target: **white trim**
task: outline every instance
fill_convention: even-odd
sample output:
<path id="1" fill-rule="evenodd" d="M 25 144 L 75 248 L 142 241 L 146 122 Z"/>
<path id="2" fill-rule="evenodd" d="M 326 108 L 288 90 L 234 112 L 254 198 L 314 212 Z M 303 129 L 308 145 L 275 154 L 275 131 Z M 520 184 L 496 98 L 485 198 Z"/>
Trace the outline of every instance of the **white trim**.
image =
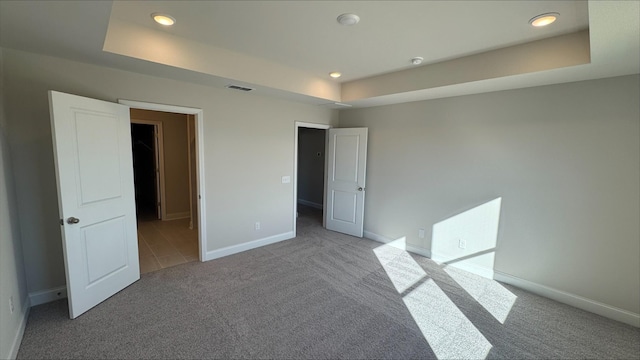
<path id="1" fill-rule="evenodd" d="M 202 109 L 196 108 L 163 104 L 146 102 L 131 100 L 122 99 L 118 99 L 118 103 L 124 105 L 134 108 L 139 109 L 159 111 L 176 113 L 185 114 L 197 114 L 202 112 Z"/>
<path id="2" fill-rule="evenodd" d="M 191 124 L 193 119 L 194 125 L 194 132 L 195 133 L 195 119 L 190 116 L 187 116 L 187 147 L 188 159 L 189 191 L 189 229 L 193 230 L 193 223 L 194 193 L 193 183 L 195 175 L 193 175 L 194 169 L 194 165 L 192 161 L 192 154 L 195 150 L 195 148 L 192 152 L 191 143 Z M 194 134 L 194 141 L 196 135 Z"/>
<path id="3" fill-rule="evenodd" d="M 321 204 L 305 200 L 301 199 L 298 199 L 297 202 L 299 204 L 305 205 L 310 207 L 322 210 L 323 208 L 323 204 Z"/>
<path id="4" fill-rule="evenodd" d="M 485 267 L 477 265 L 469 262 L 461 261 L 450 264 L 446 264 L 447 260 L 452 258 L 451 256 L 447 256 L 440 254 L 436 253 L 432 253 L 432 260 L 439 264 L 444 263 L 444 265 L 457 268 L 489 279 L 494 279 L 494 269 Z"/>
<path id="5" fill-rule="evenodd" d="M 134 108 L 140 109 L 160 111 L 187 114 L 195 116 L 196 126 L 196 145 L 197 149 L 196 158 L 197 166 L 196 170 L 198 202 L 198 222 L 199 244 L 199 255 L 200 261 L 206 261 L 207 255 L 206 216 L 205 176 L 204 147 L 204 116 L 203 109 L 145 102 L 119 99 L 118 103 Z"/>
<path id="6" fill-rule="evenodd" d="M 509 284 L 528 291 L 593 313 L 640 328 L 640 315 L 635 313 L 631 312 L 605 304 L 576 295 L 542 285 L 526 280 L 495 270 L 489 269 L 493 276 L 492 278 L 498 281 Z M 469 264 L 457 264 L 449 265 L 486 277 L 483 273 L 488 274 L 487 269 L 483 267 L 474 266 Z M 364 237 L 382 243 L 388 243 L 395 240 L 368 231 L 364 231 Z M 431 258 L 430 253 L 427 249 L 412 246 L 407 244 L 405 250 Z M 433 254 L 433 260 L 436 261 L 440 258 L 437 254 Z"/>
<path id="7" fill-rule="evenodd" d="M 516 277 L 496 270 L 490 269 L 493 274 L 492 278 L 497 281 L 509 284 L 538 295 L 587 311 L 600 315 L 604 317 L 625 323 L 636 327 L 640 327 L 640 315 L 632 312 L 569 293 Z M 433 253 L 433 259 L 429 250 L 422 248 L 413 246 L 406 244 L 407 251 L 430 258 L 437 262 L 438 255 Z M 466 264 L 449 265 L 483 276 L 482 272 L 488 274 L 487 269 L 483 267 L 471 266 L 465 266 Z M 395 240 L 369 231 L 364 231 L 364 237 L 382 243 L 388 243 Z"/>
<path id="8" fill-rule="evenodd" d="M 0 356 L 5 356 L 9 359 L 16 359 L 21 343 L 23 338 L 31 307 L 28 296 L 22 308 L 23 310 L 23 314 L 20 320 L 17 331 L 11 344 L 8 354 L 0 354 Z"/>
<path id="9" fill-rule="evenodd" d="M 207 261 L 227 256 L 246 251 L 271 244 L 290 239 L 295 237 L 293 232 L 288 232 L 260 239 L 255 240 L 240 244 L 230 246 L 215 250 L 210 251 L 206 254 L 205 261 Z"/>
<path id="10" fill-rule="evenodd" d="M 494 279 L 501 282 L 513 285 L 517 287 L 538 295 L 549 298 L 568 305 L 600 315 L 604 317 L 625 323 L 636 327 L 640 327 L 640 315 L 629 311 L 602 303 L 573 294 L 539 284 L 523 279 L 495 270 L 494 273 Z"/>
<path id="11" fill-rule="evenodd" d="M 40 291 L 32 292 L 28 294 L 30 306 L 35 306 L 65 298 L 67 298 L 67 290 L 66 286 L 62 286 L 56 288 L 48 289 Z"/>
<path id="12" fill-rule="evenodd" d="M 175 220 L 179 219 L 190 218 L 191 216 L 191 212 L 189 211 L 185 212 L 173 213 L 168 213 L 166 214 L 164 219 L 162 220 Z"/>
<path id="13" fill-rule="evenodd" d="M 364 237 L 371 240 L 382 243 L 389 243 L 395 240 L 390 238 L 368 231 L 364 230 L 363 233 Z M 419 255 L 424 257 L 431 258 L 431 254 L 429 250 L 424 248 L 408 244 L 405 244 L 406 251 Z"/>
<path id="14" fill-rule="evenodd" d="M 419 247 L 407 244 L 406 246 L 406 250 L 413 253 L 424 257 L 429 258 L 431 257 L 430 251 L 426 249 Z"/>
<path id="15" fill-rule="evenodd" d="M 482 278 L 493 279 L 494 277 L 494 270 L 483 266 L 479 266 L 468 262 L 460 261 L 452 264 L 445 264 L 446 266 L 450 266 L 474 274 L 484 277 Z M 435 260 L 435 256 L 432 260 L 439 264 L 442 262 L 440 260 Z M 442 261 L 446 263 L 446 260 Z"/>
<path id="16" fill-rule="evenodd" d="M 131 118 L 130 123 L 151 125 L 155 126 L 156 135 L 157 135 L 155 151 L 158 158 L 158 171 L 160 199 L 157 199 L 160 203 L 161 214 L 160 219 L 165 220 L 167 216 L 166 209 L 165 173 L 164 164 L 164 145 L 163 122 L 159 120 L 151 120 L 135 119 Z"/>
<path id="17" fill-rule="evenodd" d="M 292 210 L 293 218 L 292 222 L 293 236 L 294 238 L 297 233 L 296 222 L 297 224 L 297 201 L 298 203 L 297 194 L 298 170 L 298 138 L 299 128 L 310 128 L 327 130 L 331 128 L 331 125 L 302 122 L 296 121 L 294 124 L 294 146 L 293 177 L 293 206 Z M 323 197 L 323 200 L 326 205 L 326 181 L 325 181 Z M 323 227 L 326 227 L 326 212 L 323 210 Z M 327 170 L 327 158 L 325 155 L 325 164 L 324 175 L 326 178 Z M 328 136 L 328 131 L 326 131 L 325 138 L 325 149 L 326 151 Z"/>

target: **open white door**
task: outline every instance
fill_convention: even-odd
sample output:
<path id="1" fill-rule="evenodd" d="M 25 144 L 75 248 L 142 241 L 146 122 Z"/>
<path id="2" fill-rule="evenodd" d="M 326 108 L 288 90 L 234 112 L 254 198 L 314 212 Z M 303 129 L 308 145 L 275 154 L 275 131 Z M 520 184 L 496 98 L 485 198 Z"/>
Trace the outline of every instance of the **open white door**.
<path id="1" fill-rule="evenodd" d="M 327 200 L 326 228 L 335 231 L 359 237 L 363 237 L 363 226 L 365 191 L 365 182 L 368 128 L 339 128 L 337 129 L 329 129 L 329 141 L 327 167 Z"/>
<path id="2" fill-rule="evenodd" d="M 51 91 L 49 97 L 54 151 L 58 190 L 59 207 L 70 317 L 75 318 L 140 278 L 138 255 L 131 136 L 128 106 Z"/>

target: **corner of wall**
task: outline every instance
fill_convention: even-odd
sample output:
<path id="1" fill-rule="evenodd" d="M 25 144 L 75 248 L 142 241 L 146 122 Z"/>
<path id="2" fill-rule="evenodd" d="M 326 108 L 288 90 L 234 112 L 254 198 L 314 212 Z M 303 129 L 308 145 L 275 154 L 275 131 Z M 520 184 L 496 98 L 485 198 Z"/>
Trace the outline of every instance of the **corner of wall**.
<path id="1" fill-rule="evenodd" d="M 0 236 L 3 240 L 0 245 L 0 358 L 12 359 L 16 357 L 24 333 L 29 312 L 30 304 L 27 295 L 27 287 L 22 249 L 21 236 L 18 224 L 17 204 L 14 186 L 13 173 L 9 147 L 7 141 L 6 118 L 4 106 L 4 73 L 3 48 L 0 49 L 0 180 Z"/>

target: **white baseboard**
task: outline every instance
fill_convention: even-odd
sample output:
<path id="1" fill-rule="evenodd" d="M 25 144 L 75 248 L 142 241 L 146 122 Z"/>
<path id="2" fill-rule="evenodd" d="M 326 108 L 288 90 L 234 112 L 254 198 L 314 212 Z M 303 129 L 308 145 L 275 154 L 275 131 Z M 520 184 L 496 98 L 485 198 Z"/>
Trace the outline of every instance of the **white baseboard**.
<path id="1" fill-rule="evenodd" d="M 13 340 L 8 354 L 0 354 L 0 356 L 5 356 L 9 359 L 16 359 L 18 351 L 20 347 L 23 338 L 27 323 L 31 305 L 28 296 L 23 305 L 23 315 L 21 319 L 16 333 Z"/>
<path id="2" fill-rule="evenodd" d="M 365 238 L 382 243 L 389 243 L 395 240 L 369 231 L 364 231 L 363 234 Z M 431 252 L 427 249 L 415 246 L 409 244 L 405 244 L 406 251 L 411 252 L 424 257 L 431 258 Z"/>
<path id="3" fill-rule="evenodd" d="M 67 296 L 66 286 L 62 286 L 60 287 L 34 292 L 29 293 L 28 297 L 29 297 L 30 306 L 35 306 L 46 303 L 61 299 L 68 297 Z"/>
<path id="4" fill-rule="evenodd" d="M 248 242 L 219 249 L 210 251 L 207 252 L 204 261 L 212 260 L 215 259 L 231 255 L 249 250 L 264 246 L 282 241 L 294 238 L 295 237 L 293 231 L 288 232 L 260 239 L 255 240 Z"/>
<path id="5" fill-rule="evenodd" d="M 323 208 L 323 204 L 321 204 L 305 200 L 301 199 L 299 199 L 296 201 L 300 204 L 308 206 L 314 208 L 322 210 Z"/>
<path id="6" fill-rule="evenodd" d="M 445 264 L 446 266 L 450 266 L 484 277 L 488 279 L 494 279 L 494 271 L 493 269 L 471 263 L 471 262 L 460 261 L 452 264 Z M 432 260 L 439 264 L 444 263 L 453 257 L 445 255 L 436 253 L 432 253 Z"/>
<path id="7" fill-rule="evenodd" d="M 577 308 L 637 327 L 640 327 L 640 315 L 632 312 L 569 293 L 526 280 L 495 270 L 463 263 L 457 263 L 454 265 L 450 265 L 470 272 L 521 288 L 535 294 L 540 295 Z M 406 245 L 406 250 L 410 252 L 430 258 L 438 263 L 438 258 L 443 259 L 436 254 L 432 254 L 428 249 Z M 395 240 L 368 231 L 364 231 L 364 237 L 376 241 L 383 243 L 388 243 Z"/>
<path id="8" fill-rule="evenodd" d="M 552 288 L 526 280 L 504 273 L 498 271 L 494 271 L 494 279 L 498 281 L 506 283 L 528 291 L 593 313 L 618 321 L 640 328 L 640 315 L 632 312 L 615 307 L 556 289 Z"/>
<path id="9" fill-rule="evenodd" d="M 179 219 L 190 218 L 191 214 L 188 210 L 187 212 L 171 213 L 167 213 L 164 219 L 163 218 L 164 221 L 169 220 L 175 220 Z"/>

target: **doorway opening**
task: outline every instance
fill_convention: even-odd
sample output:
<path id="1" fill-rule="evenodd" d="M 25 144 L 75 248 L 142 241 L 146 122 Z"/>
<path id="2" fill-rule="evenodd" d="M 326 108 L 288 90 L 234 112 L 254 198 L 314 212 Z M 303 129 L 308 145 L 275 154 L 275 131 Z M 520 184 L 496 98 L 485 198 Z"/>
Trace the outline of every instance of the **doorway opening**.
<path id="1" fill-rule="evenodd" d="M 134 181 L 136 212 L 137 219 L 142 220 L 162 220 L 163 216 L 162 206 L 165 202 L 163 198 L 164 178 L 164 161 L 163 157 L 164 153 L 162 131 L 162 121 L 131 119 L 131 131 L 134 171 Z"/>
<path id="2" fill-rule="evenodd" d="M 132 108 L 130 110 L 136 208 L 138 231 L 138 247 L 141 274 L 193 261 L 200 260 L 199 236 L 197 227 L 198 223 L 197 191 L 196 156 L 195 151 L 196 135 L 195 116 L 187 114 Z"/>
<path id="3" fill-rule="evenodd" d="M 304 220 L 305 225 L 325 225 L 325 205 L 326 186 L 325 182 L 326 176 L 326 156 L 327 131 L 330 125 L 296 122 L 295 129 L 294 194 L 293 228 L 295 236 L 300 221 Z"/>

